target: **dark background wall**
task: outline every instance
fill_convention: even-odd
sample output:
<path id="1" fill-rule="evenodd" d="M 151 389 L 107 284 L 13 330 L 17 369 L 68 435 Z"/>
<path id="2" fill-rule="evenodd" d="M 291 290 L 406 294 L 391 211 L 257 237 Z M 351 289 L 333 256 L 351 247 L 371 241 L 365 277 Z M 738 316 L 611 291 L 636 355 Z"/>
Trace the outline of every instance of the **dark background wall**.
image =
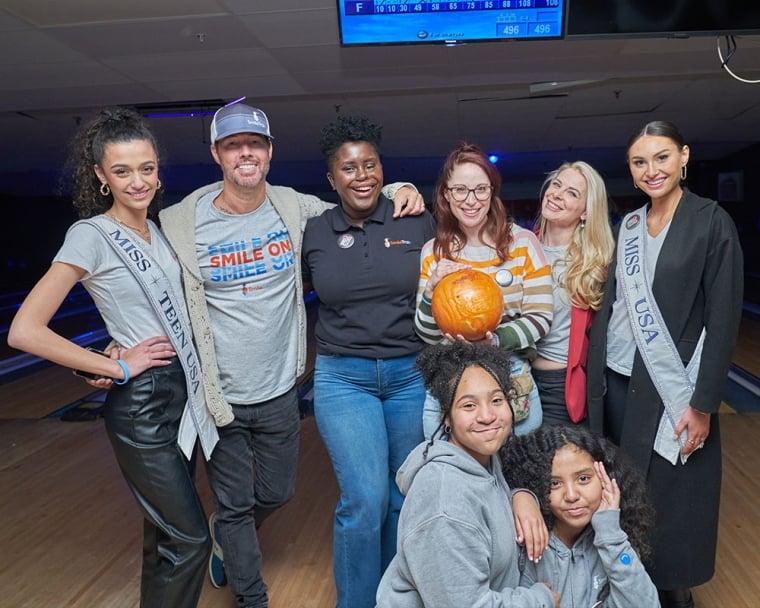
<path id="1" fill-rule="evenodd" d="M 68 226 L 77 219 L 70 202 L 56 192 L 58 176 L 55 170 L 45 172 L 37 171 L 7 177 L 0 182 L 0 196 L 5 216 L 0 226 L 0 290 L 4 293 L 28 290 L 45 271 L 62 242 Z M 715 199 L 719 197 L 719 180 L 737 175 L 741 178 L 740 200 L 720 202 L 736 221 L 745 255 L 746 298 L 760 304 L 760 185 L 753 177 L 760 174 L 760 143 L 735 156 L 711 163 L 702 163 L 693 158 L 689 167 L 688 186 L 698 194 Z M 337 200 L 327 184 L 324 165 L 320 162 L 278 163 L 275 157 L 269 176 L 269 182 L 290 186 L 332 201 Z M 412 181 L 429 201 L 444 157 L 419 159 L 384 158 L 385 181 Z M 220 173 L 217 166 L 210 162 L 204 165 L 188 166 L 162 166 L 161 173 L 166 189 L 165 204 L 172 204 L 194 189 L 219 179 Z M 507 164 L 499 166 L 504 178 L 502 197 L 511 212 L 522 225 L 531 226 L 537 210 L 537 200 L 542 178 L 516 181 L 510 177 Z M 605 176 L 614 216 L 642 204 L 645 200 L 631 187 L 630 178 Z"/>

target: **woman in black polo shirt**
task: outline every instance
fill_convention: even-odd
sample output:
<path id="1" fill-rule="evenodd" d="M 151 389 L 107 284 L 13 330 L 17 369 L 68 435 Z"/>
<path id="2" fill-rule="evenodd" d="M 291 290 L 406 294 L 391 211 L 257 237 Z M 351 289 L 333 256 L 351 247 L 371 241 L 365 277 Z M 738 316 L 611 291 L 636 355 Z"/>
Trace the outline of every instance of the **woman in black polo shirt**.
<path id="1" fill-rule="evenodd" d="M 338 608 L 372 608 L 375 604 L 375 593 L 382 574 L 395 552 L 397 521 L 403 498 L 395 483 L 395 472 L 412 449 L 423 440 L 422 409 L 426 389 L 414 366 L 416 355 L 423 345 L 414 332 L 413 322 L 421 247 L 436 234 L 430 213 L 394 220 L 392 202 L 382 195 L 383 173 L 379 150 L 381 127 L 359 117 L 340 117 L 322 130 L 320 144 L 328 166 L 327 178 L 340 197 L 340 205 L 307 223 L 303 245 L 304 278 L 311 281 L 320 299 L 319 318 L 316 328 L 317 355 L 314 380 L 314 407 L 317 424 L 332 461 L 341 493 L 334 517 L 334 569 Z"/>

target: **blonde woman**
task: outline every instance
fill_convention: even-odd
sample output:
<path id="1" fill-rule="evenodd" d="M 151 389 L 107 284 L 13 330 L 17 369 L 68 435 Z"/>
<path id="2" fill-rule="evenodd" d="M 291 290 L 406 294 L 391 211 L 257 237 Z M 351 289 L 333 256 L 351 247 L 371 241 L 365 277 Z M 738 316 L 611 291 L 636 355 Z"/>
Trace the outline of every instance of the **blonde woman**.
<path id="1" fill-rule="evenodd" d="M 545 423 L 571 424 L 580 422 L 586 418 L 586 361 L 588 349 L 588 331 L 595 312 L 600 307 L 606 271 L 615 248 L 608 217 L 607 191 L 599 172 L 583 161 L 566 162 L 549 174 L 542 188 L 541 211 L 536 230 L 544 252 L 552 270 L 554 316 L 550 330 L 537 344 L 538 355 L 532 363 L 532 373 L 539 390 Z"/>

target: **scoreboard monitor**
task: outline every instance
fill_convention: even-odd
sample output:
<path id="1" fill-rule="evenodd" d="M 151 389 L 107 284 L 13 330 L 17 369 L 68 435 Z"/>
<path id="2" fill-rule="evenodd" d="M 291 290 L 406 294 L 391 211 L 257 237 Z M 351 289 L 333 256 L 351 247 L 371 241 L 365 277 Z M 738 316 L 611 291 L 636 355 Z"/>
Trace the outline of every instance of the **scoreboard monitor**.
<path id="1" fill-rule="evenodd" d="M 363 45 L 411 44 L 433 43 L 454 45 L 458 43 L 477 41 L 548 39 L 562 38 L 564 34 L 564 21 L 566 0 L 476 0 L 441 2 L 426 0 L 338 0 L 338 8 L 342 46 Z"/>

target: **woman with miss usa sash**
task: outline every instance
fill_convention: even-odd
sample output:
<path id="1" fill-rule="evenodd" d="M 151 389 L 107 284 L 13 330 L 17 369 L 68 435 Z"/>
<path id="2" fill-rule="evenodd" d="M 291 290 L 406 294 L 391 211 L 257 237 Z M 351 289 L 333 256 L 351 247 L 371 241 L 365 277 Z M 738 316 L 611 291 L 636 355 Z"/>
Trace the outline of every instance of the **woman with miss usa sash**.
<path id="1" fill-rule="evenodd" d="M 194 485 L 193 467 L 196 438 L 208 460 L 217 440 L 217 429 L 205 406 L 204 392 L 181 287 L 179 265 L 156 225 L 147 219 L 159 188 L 157 143 L 141 116 L 129 110 L 116 108 L 105 110 L 83 127 L 73 142 L 70 164 L 74 189 L 74 204 L 82 219 L 71 227 L 49 270 L 29 293 L 11 325 L 8 341 L 11 346 L 100 378 L 98 386 L 110 386 L 104 409 L 105 426 L 120 469 L 143 514 L 144 530 L 140 607 L 195 608 L 204 580 L 210 542 L 205 515 Z M 118 344 L 108 356 L 87 350 L 51 330 L 48 325 L 74 285 L 80 281 L 92 297 L 110 334 Z"/>
<path id="2" fill-rule="evenodd" d="M 736 229 L 729 215 L 716 202 L 697 196 L 681 185 L 686 175 L 690 152 L 677 128 L 669 122 L 650 122 L 629 141 L 627 158 L 634 185 L 650 198 L 648 204 L 624 217 L 618 227 L 616 254 L 610 266 L 602 306 L 591 329 L 588 363 L 588 402 L 590 427 L 613 439 L 645 474 L 656 515 L 650 574 L 659 591 L 662 608 L 689 608 L 694 606 L 690 587 L 707 582 L 714 574 L 721 478 L 721 447 L 717 414 L 740 323 L 743 292 L 743 260 Z"/>

